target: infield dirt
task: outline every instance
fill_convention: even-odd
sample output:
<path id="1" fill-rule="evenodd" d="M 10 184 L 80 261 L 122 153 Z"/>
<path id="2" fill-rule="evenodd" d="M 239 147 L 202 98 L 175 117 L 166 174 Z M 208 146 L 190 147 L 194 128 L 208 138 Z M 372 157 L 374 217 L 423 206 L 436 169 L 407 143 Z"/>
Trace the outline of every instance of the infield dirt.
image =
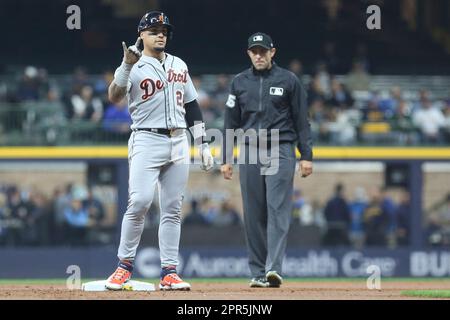
<path id="1" fill-rule="evenodd" d="M 431 299 L 429 298 L 407 297 L 400 294 L 405 290 L 428 290 L 450 289 L 450 279 L 442 281 L 390 281 L 381 283 L 381 290 L 368 290 L 365 281 L 341 281 L 331 282 L 325 281 L 315 282 L 287 282 L 280 288 L 249 288 L 246 282 L 238 283 L 215 282 L 207 283 L 192 283 L 192 291 L 173 291 L 167 292 L 158 290 L 151 292 L 84 292 L 80 290 L 68 290 L 65 285 L 42 285 L 10 284 L 0 285 L 0 299 L 19 299 L 72 300 L 112 300 L 116 299 L 147 300 L 255 300 L 301 300 L 305 299 L 336 300 L 402 300 Z"/>

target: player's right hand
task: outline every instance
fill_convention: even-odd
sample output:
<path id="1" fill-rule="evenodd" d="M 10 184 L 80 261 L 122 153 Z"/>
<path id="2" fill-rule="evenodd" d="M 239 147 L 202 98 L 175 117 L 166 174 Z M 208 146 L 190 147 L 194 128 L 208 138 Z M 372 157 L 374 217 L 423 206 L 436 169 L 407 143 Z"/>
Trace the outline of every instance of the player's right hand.
<path id="1" fill-rule="evenodd" d="M 139 49 L 139 45 L 141 41 L 142 41 L 140 37 L 138 37 L 136 43 L 128 48 L 124 41 L 123 43 L 122 41 L 123 52 L 124 50 L 124 56 L 123 61 L 128 64 L 134 64 L 138 61 L 141 56 L 141 52 Z"/>
<path id="2" fill-rule="evenodd" d="M 302 178 L 304 178 L 312 174 L 313 167 L 311 161 L 301 160 L 300 163 L 299 170 L 301 173 Z"/>
<path id="3" fill-rule="evenodd" d="M 233 172 L 233 168 L 231 164 L 225 164 L 221 166 L 221 172 L 223 175 L 224 179 L 229 180 L 233 179 L 232 178 Z"/>

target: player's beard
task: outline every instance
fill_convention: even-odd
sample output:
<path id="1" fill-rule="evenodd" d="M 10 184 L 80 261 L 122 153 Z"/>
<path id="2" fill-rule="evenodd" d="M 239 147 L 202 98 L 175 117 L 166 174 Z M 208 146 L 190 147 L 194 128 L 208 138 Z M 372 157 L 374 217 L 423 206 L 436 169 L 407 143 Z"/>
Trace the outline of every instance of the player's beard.
<path id="1" fill-rule="evenodd" d="M 161 46 L 163 47 L 154 47 L 154 50 L 157 52 L 163 52 L 165 50 L 165 46 Z"/>

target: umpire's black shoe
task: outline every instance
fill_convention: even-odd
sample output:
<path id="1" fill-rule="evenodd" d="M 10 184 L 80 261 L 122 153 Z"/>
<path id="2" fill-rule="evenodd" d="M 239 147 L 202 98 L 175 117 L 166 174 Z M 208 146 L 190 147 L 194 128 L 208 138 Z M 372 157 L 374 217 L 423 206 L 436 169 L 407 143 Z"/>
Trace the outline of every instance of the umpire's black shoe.
<path id="1" fill-rule="evenodd" d="M 267 288 L 269 285 L 265 277 L 255 277 L 257 278 L 252 278 L 250 282 L 250 287 L 255 288 Z"/>
<path id="2" fill-rule="evenodd" d="M 277 288 L 281 286 L 283 278 L 275 271 L 268 271 L 266 275 L 267 281 L 269 285 L 267 286 L 271 287 L 275 287 Z"/>

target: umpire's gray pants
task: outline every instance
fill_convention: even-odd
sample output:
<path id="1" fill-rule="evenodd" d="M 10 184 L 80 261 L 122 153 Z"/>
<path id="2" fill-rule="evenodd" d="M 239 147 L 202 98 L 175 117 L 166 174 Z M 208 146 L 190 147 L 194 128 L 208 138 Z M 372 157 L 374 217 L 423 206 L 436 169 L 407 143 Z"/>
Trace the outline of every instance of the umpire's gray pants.
<path id="1" fill-rule="evenodd" d="M 282 275 L 282 261 L 284 257 L 291 218 L 292 206 L 293 183 L 296 161 L 295 152 L 295 146 L 290 143 L 282 143 L 279 147 L 279 168 L 277 173 L 273 175 L 261 175 L 262 166 L 259 160 L 257 164 L 240 164 L 239 169 L 239 175 L 242 195 L 247 246 L 249 254 L 249 266 L 252 277 L 264 277 L 267 271 L 274 270 Z"/>

